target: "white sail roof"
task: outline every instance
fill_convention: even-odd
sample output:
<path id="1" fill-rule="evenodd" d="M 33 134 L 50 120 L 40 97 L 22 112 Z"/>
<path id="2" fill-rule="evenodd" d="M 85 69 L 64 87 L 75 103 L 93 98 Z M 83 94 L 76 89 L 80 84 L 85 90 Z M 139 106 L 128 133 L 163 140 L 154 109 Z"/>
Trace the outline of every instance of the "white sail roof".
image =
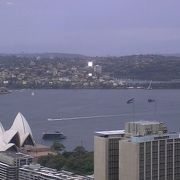
<path id="1" fill-rule="evenodd" d="M 17 134 L 19 133 L 15 130 L 8 130 L 4 132 L 3 137 L 4 142 L 9 143 L 10 143 L 13 138 L 16 134 Z"/>
<path id="2" fill-rule="evenodd" d="M 9 130 L 5 131 L 1 123 L 0 124 L 0 151 L 5 151 L 11 149 L 11 148 L 16 149 L 18 148 L 16 147 L 20 147 L 24 146 L 24 144 L 34 145 L 35 144 L 33 138 L 31 130 L 29 125 L 24 116 L 20 113 L 18 113 L 13 123 L 13 124 Z"/>
<path id="3" fill-rule="evenodd" d="M 16 149 L 18 148 L 14 145 L 16 144 L 10 143 L 8 143 L 4 142 L 3 137 L 0 137 L 0 151 L 6 151 L 13 147 Z"/>
<path id="4" fill-rule="evenodd" d="M 11 128 L 10 129 L 10 130 L 14 130 L 18 131 L 20 139 L 20 145 L 22 146 L 27 138 L 30 136 L 33 139 L 32 133 L 29 125 L 27 121 L 23 115 L 19 112 L 16 117 Z"/>
<path id="5" fill-rule="evenodd" d="M 3 127 L 1 121 L 0 123 L 0 134 L 4 133 L 5 131 Z"/>
<path id="6" fill-rule="evenodd" d="M 32 133 L 29 125 L 27 121 L 23 115 L 19 112 L 16 117 L 11 128 L 12 129 L 16 130 L 21 134 L 27 134 L 25 133 L 30 134 L 32 135 Z"/>

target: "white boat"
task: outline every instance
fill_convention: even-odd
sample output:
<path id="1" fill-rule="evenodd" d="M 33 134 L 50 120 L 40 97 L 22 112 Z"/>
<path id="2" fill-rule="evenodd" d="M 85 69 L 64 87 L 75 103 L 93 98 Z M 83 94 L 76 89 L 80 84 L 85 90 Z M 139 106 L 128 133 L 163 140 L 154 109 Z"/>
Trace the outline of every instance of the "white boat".
<path id="1" fill-rule="evenodd" d="M 137 89 L 144 89 L 144 87 L 140 86 L 138 86 Z"/>
<path id="2" fill-rule="evenodd" d="M 35 94 L 33 90 L 31 94 L 33 97 Z"/>
<path id="3" fill-rule="evenodd" d="M 151 80 L 148 87 L 147 86 L 147 90 L 152 90 L 152 80 Z"/>

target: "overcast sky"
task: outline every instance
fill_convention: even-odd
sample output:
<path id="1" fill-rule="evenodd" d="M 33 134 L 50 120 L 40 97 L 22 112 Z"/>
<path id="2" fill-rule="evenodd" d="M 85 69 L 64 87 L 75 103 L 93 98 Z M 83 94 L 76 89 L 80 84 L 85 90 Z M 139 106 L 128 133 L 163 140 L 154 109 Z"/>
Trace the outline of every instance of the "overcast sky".
<path id="1" fill-rule="evenodd" d="M 0 52 L 13 53 L 28 52 L 26 53 L 37 52 L 51 52 L 74 53 L 78 53 L 86 55 L 119 55 L 157 53 L 180 53 L 180 0 L 0 0 Z"/>

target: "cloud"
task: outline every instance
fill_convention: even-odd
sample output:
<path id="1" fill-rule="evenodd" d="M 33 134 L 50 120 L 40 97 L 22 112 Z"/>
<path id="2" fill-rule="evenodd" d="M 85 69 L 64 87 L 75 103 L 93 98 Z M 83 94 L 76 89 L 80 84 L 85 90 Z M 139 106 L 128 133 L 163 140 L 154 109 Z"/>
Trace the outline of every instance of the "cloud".
<path id="1" fill-rule="evenodd" d="M 10 1 L 7 1 L 6 4 L 8 6 L 12 6 L 14 3 Z"/>
<path id="2" fill-rule="evenodd" d="M 0 0 L 0 5 L 12 6 L 14 3 L 13 2 L 8 0 L 9 1 L 5 0 Z"/>

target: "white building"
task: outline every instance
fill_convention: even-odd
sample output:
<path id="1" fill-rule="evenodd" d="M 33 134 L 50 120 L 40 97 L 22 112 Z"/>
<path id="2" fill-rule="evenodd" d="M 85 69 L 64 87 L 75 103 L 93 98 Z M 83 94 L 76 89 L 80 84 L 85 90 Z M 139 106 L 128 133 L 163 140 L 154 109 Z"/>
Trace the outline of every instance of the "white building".
<path id="1" fill-rule="evenodd" d="M 17 149 L 24 146 L 25 145 L 34 145 L 35 143 L 33 139 L 33 135 L 32 134 L 31 129 L 27 121 L 24 116 L 20 113 L 18 113 L 13 123 L 13 124 L 9 130 L 5 130 L 0 122 L 0 151 L 5 151 L 10 150 L 17 151 Z"/>
<path id="2" fill-rule="evenodd" d="M 39 164 L 29 164 L 31 165 L 26 165 L 20 168 L 19 171 L 19 180 L 53 180 L 87 180 L 92 180 L 93 178 L 87 176 L 82 176 L 75 174 L 74 173 L 62 170 L 63 171 L 58 171 L 54 169 L 49 168 L 40 166 Z"/>
<path id="3" fill-rule="evenodd" d="M 95 65 L 94 68 L 94 72 L 98 73 L 96 74 L 101 74 L 102 72 L 102 66 L 98 65 Z"/>
<path id="4" fill-rule="evenodd" d="M 31 163 L 32 163 L 33 158 L 31 156 L 20 153 L 6 152 L 1 152 L 0 155 L 0 179 L 3 180 L 18 180 L 18 171 L 19 167 L 24 166 L 22 165 L 27 165 Z"/>

